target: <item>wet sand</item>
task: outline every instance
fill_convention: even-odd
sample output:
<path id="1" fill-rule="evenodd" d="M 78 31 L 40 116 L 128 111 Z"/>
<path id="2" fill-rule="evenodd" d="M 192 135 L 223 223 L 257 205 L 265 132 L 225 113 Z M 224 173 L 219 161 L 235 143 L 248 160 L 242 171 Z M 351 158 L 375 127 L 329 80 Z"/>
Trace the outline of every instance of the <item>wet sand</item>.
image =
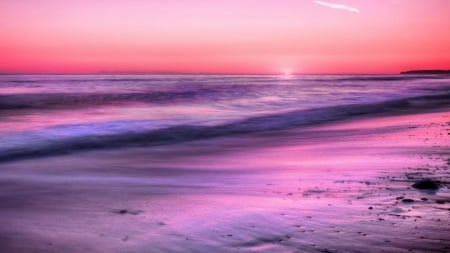
<path id="1" fill-rule="evenodd" d="M 219 138 L 146 148 L 134 148 L 106 151 L 96 151 L 4 163 L 0 163 L 0 252 L 240 252 L 450 252 L 450 246 L 450 112 L 435 112 L 411 115 L 382 117 L 349 121 L 285 131 L 275 131 L 262 134 Z M 411 186 L 424 179 L 430 179 L 439 184 L 438 190 L 421 190 Z"/>

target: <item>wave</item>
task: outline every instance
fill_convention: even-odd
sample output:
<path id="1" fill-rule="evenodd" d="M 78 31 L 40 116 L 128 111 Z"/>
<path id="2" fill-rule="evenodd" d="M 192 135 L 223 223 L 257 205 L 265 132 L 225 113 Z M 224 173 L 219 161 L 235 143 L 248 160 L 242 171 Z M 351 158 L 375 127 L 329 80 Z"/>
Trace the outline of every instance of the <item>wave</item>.
<path id="1" fill-rule="evenodd" d="M 448 109 L 450 105 L 450 93 L 445 94 L 424 96 L 393 100 L 380 103 L 347 105 L 314 109 L 294 111 L 284 113 L 255 117 L 220 125 L 212 126 L 182 125 L 153 130 L 144 130 L 140 132 L 124 132 L 116 134 L 93 136 L 85 136 L 65 138 L 46 142 L 39 145 L 2 150 L 0 154 L 0 161 L 5 162 L 23 159 L 68 154 L 68 153 L 92 150 L 144 146 L 164 145 L 180 143 L 190 141 L 221 137 L 254 134 L 259 134 L 296 128 L 361 117 L 370 117 L 392 115 L 413 114 L 438 109 Z"/>
<path id="2" fill-rule="evenodd" d="M 37 94 L 22 94 L 0 95 L 0 110 L 40 109 L 56 109 L 76 107 L 85 107 L 99 105 L 104 105 L 120 103 L 136 102 L 157 103 L 168 101 L 173 101 L 191 99 L 201 97 L 207 97 L 215 91 L 201 89 L 203 90 L 171 91 L 165 91 L 142 93 L 59 93 Z"/>

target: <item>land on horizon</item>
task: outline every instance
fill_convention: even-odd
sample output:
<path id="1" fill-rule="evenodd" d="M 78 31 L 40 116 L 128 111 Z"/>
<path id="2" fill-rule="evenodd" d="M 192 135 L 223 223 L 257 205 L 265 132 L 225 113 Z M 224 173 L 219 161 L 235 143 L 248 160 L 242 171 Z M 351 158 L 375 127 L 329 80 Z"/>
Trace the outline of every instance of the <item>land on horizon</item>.
<path id="1" fill-rule="evenodd" d="M 437 69 L 433 69 L 431 70 L 411 70 L 402 72 L 399 74 L 450 74 L 450 70 Z"/>

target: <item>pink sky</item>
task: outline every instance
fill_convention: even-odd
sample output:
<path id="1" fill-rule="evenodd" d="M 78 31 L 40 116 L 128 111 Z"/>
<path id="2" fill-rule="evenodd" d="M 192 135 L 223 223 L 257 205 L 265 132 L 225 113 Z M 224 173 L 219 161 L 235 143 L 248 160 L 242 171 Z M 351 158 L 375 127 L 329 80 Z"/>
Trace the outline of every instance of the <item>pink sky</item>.
<path id="1" fill-rule="evenodd" d="M 41 0 L 31 1 L 1 0 L 0 5 L 0 73 L 56 73 L 143 72 L 222 73 L 260 73 L 275 74 L 287 71 L 296 73 L 396 73 L 403 70 L 429 68 L 450 68 L 450 0 L 328 0 L 324 2 L 345 4 L 359 9 L 361 13 L 331 8 L 306 0 L 107 0 Z"/>

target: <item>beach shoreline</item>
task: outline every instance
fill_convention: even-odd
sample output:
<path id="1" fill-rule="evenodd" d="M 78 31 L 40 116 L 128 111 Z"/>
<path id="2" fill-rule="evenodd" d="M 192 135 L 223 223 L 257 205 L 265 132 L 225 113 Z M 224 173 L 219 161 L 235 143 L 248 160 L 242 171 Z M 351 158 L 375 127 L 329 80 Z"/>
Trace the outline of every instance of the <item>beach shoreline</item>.
<path id="1" fill-rule="evenodd" d="M 450 248 L 450 226 L 448 216 L 450 208 L 449 173 L 449 144 L 450 115 L 448 111 L 370 118 L 331 123 L 315 127 L 279 133 L 275 131 L 265 136 L 238 136 L 143 148 L 103 151 L 95 151 L 5 163 L 1 164 L 0 221 L 4 225 L 0 232 L 0 244 L 5 252 L 137 252 L 274 252 L 447 252 Z M 425 191 L 416 189 L 411 185 L 426 178 L 440 183 L 438 191 Z"/>

